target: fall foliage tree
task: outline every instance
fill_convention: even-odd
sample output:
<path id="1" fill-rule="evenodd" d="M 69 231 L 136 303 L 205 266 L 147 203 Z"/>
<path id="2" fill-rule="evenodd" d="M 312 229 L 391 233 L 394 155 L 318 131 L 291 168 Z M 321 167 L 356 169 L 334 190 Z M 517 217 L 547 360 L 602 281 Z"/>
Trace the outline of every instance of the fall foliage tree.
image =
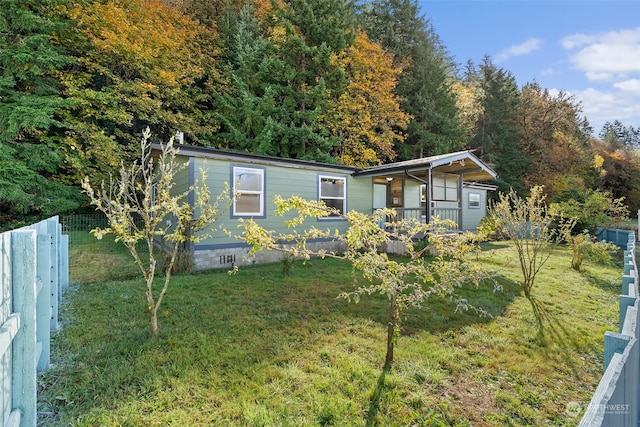
<path id="1" fill-rule="evenodd" d="M 174 5 L 169 5 L 159 0 L 138 0 L 128 1 L 113 0 L 105 2 L 71 2 L 66 4 L 66 14 L 74 23 L 74 30 L 63 34 L 63 42 L 77 64 L 61 73 L 66 95 L 72 102 L 64 117 L 68 130 L 62 146 L 74 180 L 86 174 L 104 173 L 117 166 L 121 158 L 134 150 L 136 138 L 149 125 L 155 133 L 166 139 L 182 129 L 197 141 L 197 135 L 212 132 L 215 126 L 198 113 L 198 102 L 202 102 L 203 92 L 196 87 L 215 72 L 214 51 L 207 50 L 208 42 L 215 36 L 210 29 L 199 24 Z"/>
<path id="2" fill-rule="evenodd" d="M 551 95 L 548 90 L 542 88 L 536 83 L 528 83 L 520 90 L 520 100 L 517 111 L 517 120 L 519 127 L 519 141 L 523 155 L 529 159 L 529 168 L 524 178 L 525 185 L 529 187 L 536 185 L 544 186 L 546 194 L 551 198 L 568 188 L 577 186 L 584 187 L 581 177 L 588 176 L 593 164 L 593 154 L 590 147 L 588 123 L 580 116 L 581 108 L 575 98 L 562 91 L 555 95 Z"/>
<path id="3" fill-rule="evenodd" d="M 605 190 L 609 191 L 614 198 L 624 198 L 631 212 L 637 212 L 640 208 L 640 155 L 636 150 L 623 147 L 609 141 L 599 141 L 595 140 L 592 144 L 593 148 L 602 159 L 602 174 L 599 180 L 600 187 Z"/>
<path id="4" fill-rule="evenodd" d="M 473 138 L 476 126 L 482 112 L 482 100 L 483 94 L 478 84 L 474 80 L 463 82 L 459 80 L 453 83 L 451 87 L 456 96 L 456 104 L 458 111 L 458 116 L 461 128 L 462 136 L 462 140 L 468 142 Z"/>
<path id="5" fill-rule="evenodd" d="M 393 57 L 382 49 L 378 44 L 371 42 L 365 33 L 360 32 L 352 45 L 345 50 L 338 60 L 340 65 L 344 70 L 348 81 L 346 89 L 330 109 L 324 120 L 325 126 L 335 135 L 340 137 L 340 141 L 334 150 L 334 156 L 346 165 L 360 167 L 383 163 L 395 159 L 394 145 L 402 142 L 404 134 L 400 133 L 407 125 L 410 117 L 400 109 L 400 101 L 394 92 L 397 82 L 397 77 L 401 70 L 393 66 Z"/>

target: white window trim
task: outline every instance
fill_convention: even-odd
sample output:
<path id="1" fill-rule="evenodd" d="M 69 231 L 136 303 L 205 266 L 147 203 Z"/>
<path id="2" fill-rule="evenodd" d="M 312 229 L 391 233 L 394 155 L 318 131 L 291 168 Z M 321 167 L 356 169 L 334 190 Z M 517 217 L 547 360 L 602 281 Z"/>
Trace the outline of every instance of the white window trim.
<path id="1" fill-rule="evenodd" d="M 232 170 L 233 184 L 233 217 L 241 217 L 264 216 L 265 179 L 265 171 L 261 168 L 254 168 L 242 166 L 233 166 Z M 256 173 L 260 175 L 261 183 L 261 191 L 249 190 L 238 191 L 236 188 L 236 178 L 238 171 L 244 171 L 252 173 Z M 258 212 L 237 212 L 236 199 L 242 194 L 256 194 L 260 195 L 260 207 Z"/>
<path id="2" fill-rule="evenodd" d="M 480 209 L 481 207 L 482 197 L 480 192 L 469 192 L 468 195 L 468 208 L 471 209 Z M 474 199 L 476 195 L 477 196 L 477 200 L 476 200 L 472 200 L 472 195 Z"/>
<path id="3" fill-rule="evenodd" d="M 432 200 L 436 201 L 451 202 L 458 202 L 458 193 L 459 189 L 458 187 L 459 183 L 457 178 L 458 177 L 452 174 L 442 173 L 434 174 L 432 175 L 436 175 L 444 181 L 444 186 L 436 185 L 432 183 Z M 436 188 L 444 190 L 444 198 L 436 197 L 435 191 L 433 191 Z M 448 191 L 455 189 L 456 195 L 455 199 L 447 197 Z M 452 181 L 456 182 L 455 183 L 455 187 L 447 185 Z"/>
<path id="4" fill-rule="evenodd" d="M 342 214 L 346 214 L 347 210 L 347 177 L 343 176 L 323 175 L 318 175 L 318 197 L 319 201 L 328 200 L 343 200 L 343 209 Z M 341 197 L 322 197 L 322 183 L 323 179 L 331 180 L 332 179 L 336 180 L 340 180 L 344 182 L 344 195 Z M 335 217 L 326 217 L 320 219 L 335 219 Z"/>

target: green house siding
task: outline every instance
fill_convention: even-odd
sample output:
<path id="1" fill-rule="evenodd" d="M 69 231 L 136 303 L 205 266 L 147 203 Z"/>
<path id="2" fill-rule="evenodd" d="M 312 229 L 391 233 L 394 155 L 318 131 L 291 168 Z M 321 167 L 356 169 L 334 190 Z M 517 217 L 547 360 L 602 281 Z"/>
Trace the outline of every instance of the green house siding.
<path id="1" fill-rule="evenodd" d="M 462 230 L 468 230 L 475 231 L 479 225 L 481 220 L 486 216 L 487 212 L 486 208 L 487 204 L 487 190 L 470 187 L 464 187 L 462 193 L 462 211 L 463 217 Z M 470 194 L 474 194 L 479 195 L 479 200 L 476 207 L 475 199 L 470 203 Z"/>
<path id="2" fill-rule="evenodd" d="M 175 194 L 187 191 L 190 185 L 200 182 L 203 170 L 206 174 L 206 182 L 214 202 L 227 187 L 231 201 L 235 167 L 260 171 L 237 170 L 239 193 L 247 198 L 238 200 L 235 206 L 223 206 L 226 210 L 210 230 L 205 230 L 201 236 L 208 236 L 193 246 L 193 259 L 196 269 L 209 268 L 220 268 L 257 262 L 275 262 L 283 257 L 278 251 L 260 251 L 258 260 L 247 256 L 248 247 L 239 237 L 239 223 L 246 218 L 243 213 L 255 212 L 254 220 L 261 226 L 278 234 L 291 233 L 284 223 L 296 213 L 282 217 L 276 216 L 273 201 L 276 195 L 286 198 L 297 196 L 309 200 L 319 200 L 321 180 L 323 200 L 332 205 L 348 211 L 371 213 L 375 203 L 379 208 L 396 199 L 398 209 L 434 208 L 456 218 L 462 213 L 461 229 L 474 230 L 486 213 L 487 190 L 492 188 L 480 182 L 495 179 L 496 174 L 472 154 L 466 151 L 361 169 L 294 159 L 284 159 L 227 150 L 180 145 L 179 161 L 188 162 L 188 167 L 176 175 Z M 349 225 L 343 220 L 332 218 L 311 218 L 299 227 L 299 232 L 312 226 L 344 233 Z M 317 246 L 316 250 L 343 250 L 339 242 L 317 241 L 308 244 Z M 432 179 L 433 199 L 422 200 L 421 185 Z M 345 199 L 342 198 L 342 181 L 322 180 L 324 177 L 344 179 L 346 183 Z M 477 183 L 461 188 L 463 178 Z M 455 177 L 457 184 L 452 185 L 446 177 Z M 194 203 L 194 194 L 189 194 L 189 203 Z M 261 176 L 263 180 L 262 187 L 258 184 Z M 470 206 L 470 194 L 474 195 Z M 428 217 L 423 213 L 422 220 Z"/>
<path id="3" fill-rule="evenodd" d="M 253 219 L 259 224 L 269 230 L 279 233 L 291 232 L 284 224 L 285 220 L 293 215 L 281 217 L 275 215 L 274 196 L 279 195 L 285 198 L 293 196 L 299 196 L 308 200 L 318 200 L 318 184 L 320 176 L 332 176 L 346 178 L 347 210 L 356 210 L 370 213 L 372 204 L 372 178 L 354 178 L 344 171 L 318 170 L 280 165 L 268 165 L 256 163 L 221 160 L 191 157 L 191 169 L 197 171 L 202 168 L 206 169 L 207 177 L 206 182 L 211 192 L 212 200 L 216 198 L 225 187 L 225 183 L 229 183 L 232 178 L 232 167 L 237 166 L 249 168 L 259 168 L 264 170 L 264 184 L 265 216 Z M 221 231 L 217 231 L 211 236 L 197 243 L 195 249 L 211 248 L 229 246 L 244 246 L 242 241 L 233 237 L 239 234 L 238 225 L 243 218 L 234 217 L 230 206 L 227 211 L 215 225 L 214 229 L 221 227 L 231 233 L 232 237 Z M 344 221 L 328 219 L 308 219 L 301 229 L 307 228 L 311 225 L 322 228 L 336 229 L 342 232 L 346 231 L 347 225 Z M 181 181 L 180 186 L 186 188 L 188 183 Z M 195 177 L 199 180 L 199 173 L 195 172 Z"/>

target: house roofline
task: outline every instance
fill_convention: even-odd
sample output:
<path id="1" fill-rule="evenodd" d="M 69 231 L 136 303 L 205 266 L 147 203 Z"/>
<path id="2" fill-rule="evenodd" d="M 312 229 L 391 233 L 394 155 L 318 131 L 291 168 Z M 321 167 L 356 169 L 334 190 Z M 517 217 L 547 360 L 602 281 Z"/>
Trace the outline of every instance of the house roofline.
<path id="1" fill-rule="evenodd" d="M 487 165 L 470 151 L 460 151 L 452 153 L 410 160 L 365 168 L 354 173 L 355 176 L 383 176 L 396 173 L 407 173 L 423 171 L 426 169 L 449 166 L 456 162 L 463 164 L 467 160 L 473 163 L 473 168 L 471 164 L 466 168 L 461 168 L 455 173 L 460 173 L 481 172 L 486 174 L 488 179 L 496 179 L 498 175 L 494 170 Z"/>
<path id="2" fill-rule="evenodd" d="M 178 154 L 183 156 L 194 157 L 209 158 L 218 160 L 273 165 L 287 167 L 295 167 L 307 169 L 331 171 L 340 171 L 343 173 L 353 174 L 361 169 L 349 166 L 326 163 L 309 160 L 291 159 L 245 152 L 208 147 L 195 146 L 183 144 L 173 144 L 178 150 Z M 157 150 L 161 149 L 160 144 L 152 144 L 152 149 Z"/>
<path id="3" fill-rule="evenodd" d="M 463 164 L 468 159 L 471 164 L 467 168 L 459 169 L 459 173 L 479 172 L 485 175 L 487 180 L 497 179 L 497 173 L 469 151 L 462 151 L 446 154 L 363 168 L 319 162 L 310 160 L 292 159 L 210 147 L 205 147 L 182 144 L 175 144 L 179 155 L 194 157 L 210 158 L 220 160 L 300 168 L 315 170 L 347 173 L 355 177 L 382 176 L 397 173 L 405 174 L 422 171 L 439 167 L 445 167 L 454 163 Z M 161 150 L 161 144 L 153 143 L 152 149 Z"/>

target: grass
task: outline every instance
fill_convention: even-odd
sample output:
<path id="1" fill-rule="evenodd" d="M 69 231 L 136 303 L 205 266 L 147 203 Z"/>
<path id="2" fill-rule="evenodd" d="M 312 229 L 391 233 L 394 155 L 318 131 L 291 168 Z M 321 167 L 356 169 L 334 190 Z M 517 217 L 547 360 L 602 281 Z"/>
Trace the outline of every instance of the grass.
<path id="1" fill-rule="evenodd" d="M 535 425 L 577 425 L 579 419 L 566 409 L 570 402 L 586 406 L 602 374 L 604 331 L 617 329 L 617 303 L 622 267 L 587 264 L 585 273 L 571 271 L 569 255 L 559 249 L 535 282 L 533 304 L 521 294 L 514 249 L 506 243 L 486 245 L 476 260 L 497 274 L 503 290 L 495 293 L 492 286 L 463 291 L 470 302 L 492 313 L 492 319 L 469 312 L 456 314 L 453 303 L 434 299 L 426 309 L 408 312 L 396 351 L 396 363 L 390 371 L 384 371 L 386 300 L 376 296 L 352 305 L 335 297 L 343 290 L 349 290 L 356 279 L 347 263 L 331 260 L 313 260 L 305 265 L 296 262 L 290 275 L 283 275 L 281 264 L 246 267 L 234 276 L 218 271 L 175 277 L 161 309 L 159 338 L 150 337 L 143 281 L 127 273 L 132 261 L 104 242 L 72 251 L 71 274 L 79 284 L 66 297 L 65 326 L 54 339 L 54 367 L 42 377 L 39 401 L 40 425 L 57 426 L 168 426 L 235 425 L 245 426 L 408 425 L 464 426 Z"/>
<path id="2" fill-rule="evenodd" d="M 114 242 L 112 235 L 100 240 L 85 232 L 74 231 L 69 233 L 70 246 L 69 251 L 70 270 L 69 275 L 70 282 L 88 284 L 105 281 L 112 281 L 132 279 L 140 276 L 141 272 L 122 243 Z M 143 245 L 139 245 L 141 253 L 147 252 Z"/>

